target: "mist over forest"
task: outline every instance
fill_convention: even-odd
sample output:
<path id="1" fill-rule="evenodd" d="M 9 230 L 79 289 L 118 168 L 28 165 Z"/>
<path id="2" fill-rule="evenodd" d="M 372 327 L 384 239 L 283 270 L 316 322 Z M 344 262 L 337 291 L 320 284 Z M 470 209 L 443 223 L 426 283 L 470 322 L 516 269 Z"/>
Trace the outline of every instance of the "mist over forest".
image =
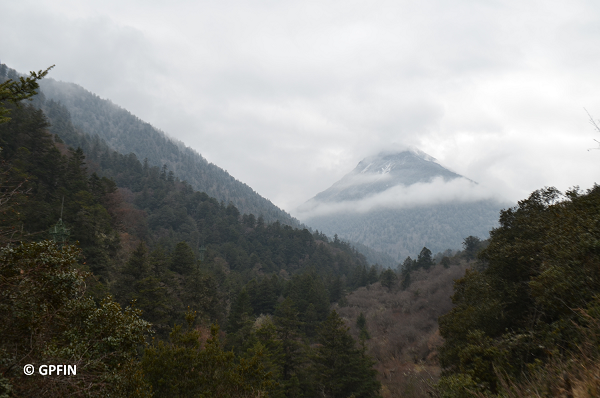
<path id="1" fill-rule="evenodd" d="M 4 64 L 0 65 L 0 329 L 0 396 L 235 397 L 518 397 L 555 396 L 590 397 L 599 396 L 600 276 L 600 188 L 559 190 L 549 186 L 535 191 L 514 205 L 487 184 L 449 170 L 431 156 L 413 147 L 378 152 L 363 159 L 354 170 L 302 205 L 294 217 L 198 153 L 127 111 L 79 86 L 46 78 L 53 68 L 23 75 Z M 66 364 L 77 368 L 75 375 L 43 374 L 41 365 Z"/>

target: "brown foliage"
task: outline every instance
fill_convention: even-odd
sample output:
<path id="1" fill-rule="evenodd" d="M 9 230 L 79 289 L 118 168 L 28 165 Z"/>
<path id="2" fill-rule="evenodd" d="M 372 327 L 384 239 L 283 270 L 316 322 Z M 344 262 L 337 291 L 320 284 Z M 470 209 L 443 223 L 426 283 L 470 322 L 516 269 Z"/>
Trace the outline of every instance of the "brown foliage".
<path id="1" fill-rule="evenodd" d="M 147 216 L 145 211 L 136 209 L 132 203 L 134 199 L 134 195 L 128 188 L 118 188 L 115 192 L 107 195 L 108 197 L 106 207 L 108 212 L 114 219 L 119 220 L 118 230 L 132 234 L 143 239 L 147 234 L 147 229 L 146 220 Z"/>
<path id="2" fill-rule="evenodd" d="M 359 331 L 355 322 L 361 311 L 367 318 L 367 328 L 371 339 L 366 341 L 366 350 L 377 362 L 381 382 L 384 387 L 384 396 L 425 397 L 430 385 L 439 378 L 439 367 L 437 361 L 437 350 L 444 340 L 439 335 L 437 319 L 452 308 L 453 281 L 463 276 L 467 265 L 463 263 L 447 268 L 439 264 L 428 271 L 420 270 L 411 273 L 412 284 L 403 292 L 398 285 L 390 289 L 382 287 L 379 282 L 357 290 L 346 297 L 347 305 L 336 310 L 346 321 L 354 338 L 359 340 Z"/>

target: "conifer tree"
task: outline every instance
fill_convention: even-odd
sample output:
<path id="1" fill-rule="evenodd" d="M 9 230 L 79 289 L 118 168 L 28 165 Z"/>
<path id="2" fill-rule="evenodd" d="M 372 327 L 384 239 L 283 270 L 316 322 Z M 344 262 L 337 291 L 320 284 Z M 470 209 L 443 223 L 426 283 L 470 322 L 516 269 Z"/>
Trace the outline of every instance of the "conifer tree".
<path id="1" fill-rule="evenodd" d="M 274 318 L 274 322 L 276 329 L 277 339 L 280 345 L 280 353 L 276 362 L 280 369 L 281 379 L 281 383 L 286 397 L 293 397 L 300 396 L 300 378 L 304 383 L 308 376 L 301 371 L 309 360 L 306 354 L 306 348 L 301 339 L 300 330 L 302 324 L 298 318 L 298 311 L 289 297 L 281 302 L 277 308 Z"/>
<path id="2" fill-rule="evenodd" d="M 384 271 L 383 271 L 380 276 L 380 281 L 382 286 L 387 288 L 390 289 L 393 287 L 396 282 L 397 278 L 396 274 L 393 270 L 389 269 L 388 269 Z"/>
<path id="3" fill-rule="evenodd" d="M 359 339 L 364 350 L 365 346 L 365 341 L 370 339 L 371 338 L 369 332 L 368 334 L 366 319 L 365 315 L 361 311 L 359 315 L 357 318 L 356 325 L 359 330 Z"/>
<path id="4" fill-rule="evenodd" d="M 0 124 L 10 121 L 8 116 L 9 111 L 6 106 L 8 103 L 17 104 L 22 100 L 29 99 L 36 94 L 39 87 L 37 81 L 45 77 L 54 66 L 53 65 L 44 71 L 34 72 L 35 71 L 30 72 L 30 76 L 25 78 L 21 76 L 17 82 L 17 80 L 9 79 L 0 83 Z M 4 80 L 4 76 L 0 76 L 0 80 Z"/>
<path id="5" fill-rule="evenodd" d="M 231 397 L 266 396 L 273 387 L 272 375 L 265 371 L 262 358 L 263 354 L 260 345 L 249 358 L 236 358 L 233 352 L 223 350 L 218 336 L 219 326 L 213 325 L 210 336 L 202 347 L 201 342 L 201 334 L 193 326 L 195 322 L 195 313 L 187 312 L 186 317 L 186 328 L 179 324 L 173 328 L 168 342 L 157 341 L 145 350 L 142 366 L 147 380 L 152 386 L 155 396 L 166 397 Z"/>
<path id="6" fill-rule="evenodd" d="M 196 265 L 195 255 L 192 250 L 187 243 L 182 241 L 177 244 L 172 254 L 171 259 L 171 270 L 172 270 L 181 274 L 188 274 L 192 272 Z"/>
<path id="7" fill-rule="evenodd" d="M 432 253 L 427 247 L 423 247 L 423 248 L 419 254 L 416 262 L 418 268 L 424 268 L 422 269 L 428 270 L 430 267 L 434 265 L 434 262 L 432 257 Z"/>
<path id="8" fill-rule="evenodd" d="M 352 395 L 357 398 L 378 397 L 381 385 L 376 379 L 377 372 L 373 369 L 374 362 L 362 352 L 355 347 L 355 342 L 349 333 L 348 329 L 336 311 L 332 311 L 327 319 L 323 322 L 319 331 L 318 341 L 320 345 L 315 356 L 315 369 L 319 384 L 326 396 L 331 397 L 348 397 Z"/>

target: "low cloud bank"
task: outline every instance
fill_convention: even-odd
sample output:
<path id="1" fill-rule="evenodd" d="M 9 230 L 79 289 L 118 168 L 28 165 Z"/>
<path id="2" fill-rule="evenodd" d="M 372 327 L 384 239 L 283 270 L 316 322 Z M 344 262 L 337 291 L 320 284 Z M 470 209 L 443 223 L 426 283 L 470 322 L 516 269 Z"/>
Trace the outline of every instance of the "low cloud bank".
<path id="1" fill-rule="evenodd" d="M 408 208 L 433 205 L 451 202 L 474 202 L 482 200 L 493 199 L 497 196 L 489 190 L 465 178 L 459 178 L 444 182 L 443 178 L 439 177 L 428 183 L 418 183 L 408 186 L 399 185 L 360 200 L 336 202 L 319 201 L 312 199 L 299 207 L 295 216 L 304 221 L 312 218 L 340 213 L 365 213 L 384 208 Z"/>

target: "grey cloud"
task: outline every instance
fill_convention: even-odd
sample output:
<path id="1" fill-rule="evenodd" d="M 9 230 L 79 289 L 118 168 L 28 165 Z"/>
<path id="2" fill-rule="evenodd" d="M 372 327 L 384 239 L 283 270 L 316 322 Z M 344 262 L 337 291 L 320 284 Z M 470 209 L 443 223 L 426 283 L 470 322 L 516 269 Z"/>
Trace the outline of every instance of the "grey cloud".
<path id="1" fill-rule="evenodd" d="M 0 19 L 0 60 L 22 71 L 37 70 L 56 63 L 52 78 L 73 81 L 118 104 L 189 145 L 285 209 L 291 210 L 344 176 L 361 158 L 394 144 L 418 146 L 460 174 L 490 186 L 514 200 L 543 185 L 590 187 L 596 178 L 597 156 L 585 152 L 595 139 L 582 108 L 600 116 L 600 100 L 597 95 L 600 39 L 598 33 L 600 4 L 592 1 L 486 2 L 454 1 L 296 2 L 188 1 L 166 2 L 118 1 L 88 2 L 23 0 L 5 3 Z"/>

